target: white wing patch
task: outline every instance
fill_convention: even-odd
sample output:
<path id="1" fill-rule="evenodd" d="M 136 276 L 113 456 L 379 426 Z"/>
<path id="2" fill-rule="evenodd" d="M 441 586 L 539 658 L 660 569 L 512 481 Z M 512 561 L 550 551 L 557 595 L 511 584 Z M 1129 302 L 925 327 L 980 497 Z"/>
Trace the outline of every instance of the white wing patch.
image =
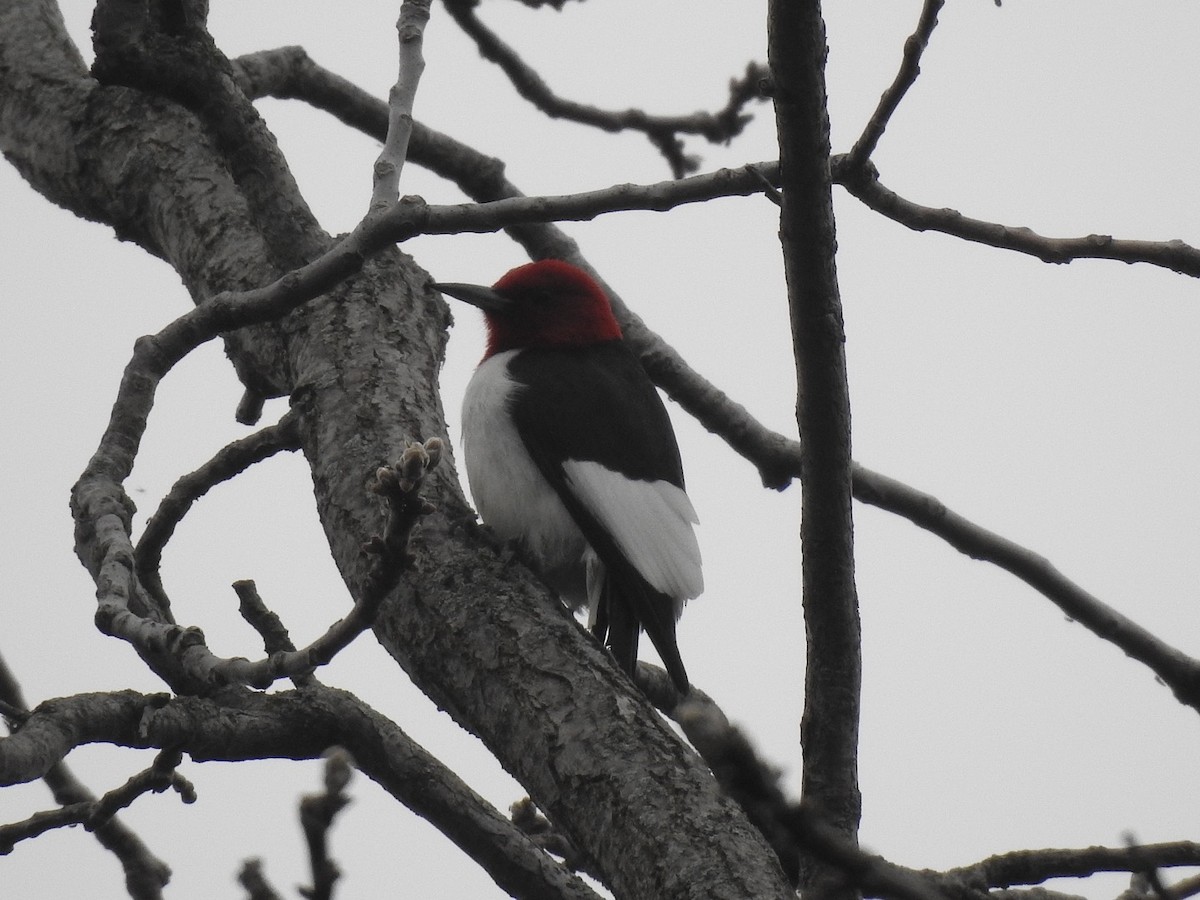
<path id="1" fill-rule="evenodd" d="M 693 526 L 699 521 L 691 501 L 683 490 L 666 481 L 637 481 L 611 470 L 596 461 L 566 460 L 563 465 L 567 484 L 585 506 L 614 538 L 620 549 L 644 578 L 656 589 L 680 601 L 697 597 L 703 592 L 700 550 Z"/>

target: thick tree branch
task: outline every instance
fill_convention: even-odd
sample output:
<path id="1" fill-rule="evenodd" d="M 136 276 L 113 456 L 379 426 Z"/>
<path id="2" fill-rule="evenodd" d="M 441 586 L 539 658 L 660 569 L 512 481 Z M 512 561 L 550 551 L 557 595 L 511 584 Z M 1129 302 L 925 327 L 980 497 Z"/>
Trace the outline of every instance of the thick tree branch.
<path id="1" fill-rule="evenodd" d="M 483 208 L 445 207 L 438 213 L 444 226 L 460 214 L 475 227 L 490 219 L 489 228 L 502 226 L 534 256 L 558 256 L 588 267 L 572 240 L 553 224 L 534 223 L 521 204 L 545 204 L 543 212 L 559 214 L 618 207 L 623 203 L 641 209 L 666 209 L 688 198 L 752 194 L 765 190 L 761 178 L 778 185 L 780 175 L 776 163 L 765 163 L 654 185 L 617 187 L 590 193 L 586 202 L 571 198 L 526 198 L 503 177 L 500 163 L 416 123 L 410 153 L 411 159 L 452 180 L 481 203 Z M 1071 615 L 1106 639 L 1120 638 L 1122 648 L 1154 670 L 1183 701 L 1199 710 L 1200 664 L 1150 637 L 1134 623 L 1124 619 L 1069 581 L 1043 559 L 951 511 L 930 495 L 858 465 L 853 470 L 854 498 L 902 516 L 976 558 L 997 564 L 1056 602 Z M 756 466 L 766 486 L 784 488 L 801 472 L 800 443 L 765 428 L 742 407 L 692 369 L 663 339 L 645 326 L 610 289 L 622 326 L 656 383 L 698 420 Z M 241 57 L 237 63 L 253 94 L 266 93 L 306 100 L 370 134 L 381 136 L 386 128 L 386 105 L 312 62 L 298 47 Z M 1113 241 L 1107 256 L 1095 248 L 1097 257 L 1166 265 L 1170 258 L 1180 271 L 1200 273 L 1200 251 L 1179 243 Z M 1020 229 L 1021 241 L 1010 248 L 1040 256 L 1050 252 L 1043 242 L 1062 243 Z M 831 159 L 833 180 L 846 185 L 850 169 L 844 156 Z M 970 221 L 954 213 L 954 221 Z"/>
<path id="2" fill-rule="evenodd" d="M 763 87 L 767 74 L 761 64 L 749 63 L 743 77 L 730 81 L 730 95 L 725 107 L 715 114 L 703 112 L 682 116 L 652 116 L 639 109 L 610 111 L 558 97 L 540 75 L 511 47 L 475 15 L 477 0 L 444 0 L 446 9 L 467 35 L 475 41 L 481 55 L 501 68 L 519 94 L 548 116 L 593 126 L 611 132 L 634 130 L 642 132 L 665 157 L 675 178 L 681 178 L 699 168 L 699 158 L 684 154 L 681 134 L 699 134 L 712 143 L 727 143 L 739 134 L 752 117 L 742 111 L 753 100 L 764 98 Z"/>
<path id="3" fill-rule="evenodd" d="M 94 565 L 98 586 L 96 622 L 103 631 L 128 641 L 157 664 L 158 671 L 172 683 L 203 692 L 215 685 L 235 682 L 265 687 L 279 678 L 302 674 L 328 661 L 371 625 L 382 602 L 411 560 L 405 548 L 417 519 L 430 510 L 418 492 L 426 470 L 436 466 L 442 445 L 434 439 L 427 449 L 416 445 L 405 452 L 386 485 L 377 491 L 388 499 L 390 513 L 386 535 L 370 544 L 375 563 L 370 569 L 363 589 L 350 613 L 302 651 L 278 653 L 256 663 L 238 658 L 221 660 L 211 653 L 199 629 L 179 627 L 162 612 L 150 616 L 151 606 L 139 600 L 144 588 L 133 575 L 128 501 L 121 486 L 130 471 L 153 402 L 155 387 L 168 370 L 195 346 L 214 335 L 217 327 L 205 315 L 219 305 L 215 302 L 194 309 L 154 336 L 141 339 L 125 372 L 109 424 L 92 459 L 73 492 L 79 556 Z M 276 445 L 269 441 L 248 441 L 192 477 L 191 484 L 205 484 L 217 471 L 246 465 L 253 454 Z M 122 517 L 112 516 L 112 500 L 121 503 Z M 321 259 L 306 269 L 321 266 Z M 288 303 L 288 291 L 280 290 Z"/>
<path id="4" fill-rule="evenodd" d="M 76 746 L 97 741 L 138 748 L 174 748 L 197 761 L 263 759 L 315 759 L 334 746 L 346 747 L 359 769 L 409 808 L 429 821 L 487 871 L 499 886 L 516 896 L 549 900 L 595 900 L 595 894 L 536 847 L 502 815 L 390 721 L 347 692 L 318 686 L 267 695 L 231 688 L 210 699 L 142 695 L 131 691 L 110 694 L 88 694 L 46 702 L 37 708 L 22 731 L 0 741 L 0 785 L 32 780 Z"/>
<path id="5" fill-rule="evenodd" d="M 829 132 L 824 73 L 827 50 L 819 0 L 772 1 L 768 13 L 768 46 L 780 147 L 780 180 L 783 198 L 780 229 L 798 380 L 797 416 L 800 435 L 802 581 L 807 654 L 801 740 L 803 754 L 802 797 L 847 842 L 854 844 L 862 809 L 857 779 L 857 753 L 861 676 L 861 635 L 854 572 L 849 398 L 841 304 L 836 271 L 836 234 L 831 195 Z M 852 897 L 835 869 L 822 861 L 801 874 L 805 888 Z"/>
<path id="6" fill-rule="evenodd" d="M 109 0 L 100 0 L 91 19 L 96 57 L 91 73 L 101 85 L 124 85 L 150 96 L 164 96 L 182 105 L 199 119 L 224 160 L 279 273 L 306 264 L 328 248 L 330 242 L 301 195 L 277 143 L 250 102 L 237 85 L 230 62 L 217 47 L 206 29 L 207 3 L 181 4 L 188 12 L 177 18 L 160 17 L 149 5 Z"/>

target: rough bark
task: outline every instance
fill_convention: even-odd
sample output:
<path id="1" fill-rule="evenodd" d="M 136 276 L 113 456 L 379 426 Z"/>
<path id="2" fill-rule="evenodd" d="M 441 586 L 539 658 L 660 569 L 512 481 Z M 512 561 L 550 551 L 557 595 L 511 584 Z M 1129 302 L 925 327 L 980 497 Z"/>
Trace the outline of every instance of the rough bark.
<path id="1" fill-rule="evenodd" d="M 485 742 L 563 831 L 595 860 L 619 897 L 790 897 L 773 854 L 690 749 L 678 740 L 579 626 L 476 527 L 447 459 L 428 488 L 440 510 L 427 520 L 414 546 L 420 565 L 388 601 L 375 631 L 382 643 L 424 690 Z M 266 173 L 282 194 L 268 210 L 269 197 L 250 191 L 220 150 L 230 142 L 173 101 L 127 87 L 102 86 L 89 76 L 65 35 L 54 5 L 24 0 L 0 10 L 0 146 L 33 187 L 76 214 L 105 223 L 175 267 L 197 304 L 219 291 L 264 285 L 278 273 L 280 220 L 299 204 L 280 172 Z M 292 393 L 322 522 L 335 560 L 352 594 L 364 580 L 361 542 L 378 529 L 380 509 L 363 487 L 373 469 L 399 452 L 404 440 L 446 435 L 436 378 L 446 337 L 447 313 L 421 268 L 397 250 L 369 262 L 360 275 L 269 329 L 240 331 L 226 341 L 239 372 L 258 391 Z M 123 512 L 114 507 L 113 527 L 121 527 Z"/>

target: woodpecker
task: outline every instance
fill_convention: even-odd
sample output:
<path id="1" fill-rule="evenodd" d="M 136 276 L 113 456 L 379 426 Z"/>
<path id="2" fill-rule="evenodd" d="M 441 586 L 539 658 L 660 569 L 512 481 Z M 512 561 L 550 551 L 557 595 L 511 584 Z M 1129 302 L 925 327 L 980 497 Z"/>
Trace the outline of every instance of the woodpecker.
<path id="1" fill-rule="evenodd" d="M 500 537 L 517 542 L 545 580 L 573 610 L 588 605 L 591 630 L 632 678 L 640 630 L 646 631 L 677 688 L 686 694 L 690 685 L 676 643 L 675 625 L 685 601 L 703 592 L 700 553 L 694 527 L 699 519 L 686 493 L 678 445 L 661 397 L 624 339 L 605 292 L 586 272 L 564 261 L 546 259 L 512 269 L 491 287 L 452 283 L 435 285 L 441 292 L 482 309 L 487 325 L 486 351 L 466 390 L 463 408 L 463 444 L 468 481 L 480 516 Z"/>

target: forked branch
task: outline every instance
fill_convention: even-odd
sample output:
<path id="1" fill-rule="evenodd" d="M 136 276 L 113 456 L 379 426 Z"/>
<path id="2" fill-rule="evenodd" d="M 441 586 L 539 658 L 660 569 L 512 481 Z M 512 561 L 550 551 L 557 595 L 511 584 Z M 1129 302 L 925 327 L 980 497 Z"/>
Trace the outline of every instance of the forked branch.
<path id="1" fill-rule="evenodd" d="M 558 97 L 543 78 L 510 46 L 475 15 L 476 0 L 444 0 L 446 9 L 467 35 L 475 41 L 481 55 L 500 66 L 519 94 L 551 118 L 560 118 L 596 127 L 611 132 L 630 130 L 642 132 L 666 159 L 676 179 L 698 170 L 700 162 L 697 157 L 685 154 L 680 134 L 698 134 L 713 143 L 725 143 L 740 134 L 752 116 L 743 111 L 750 102 L 766 98 L 767 71 L 760 63 L 750 62 L 743 75 L 730 81 L 728 99 L 724 108 L 715 113 L 700 112 L 678 116 L 655 116 L 638 109 L 610 111 Z"/>

